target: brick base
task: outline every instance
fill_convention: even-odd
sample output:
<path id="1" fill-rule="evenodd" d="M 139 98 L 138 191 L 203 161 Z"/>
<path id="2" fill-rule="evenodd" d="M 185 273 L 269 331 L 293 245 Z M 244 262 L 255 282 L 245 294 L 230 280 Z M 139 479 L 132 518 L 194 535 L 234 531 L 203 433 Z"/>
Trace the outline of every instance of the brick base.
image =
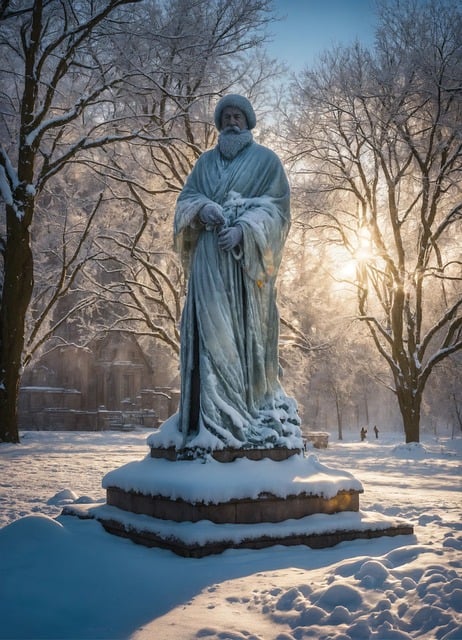
<path id="1" fill-rule="evenodd" d="M 229 463 L 240 458 L 246 458 L 250 460 L 257 461 L 265 459 L 269 459 L 275 461 L 282 461 L 300 453 L 301 449 L 288 449 L 284 447 L 276 447 L 268 449 L 255 449 L 257 448 L 243 449 L 227 448 L 219 450 L 214 450 L 209 453 L 216 462 Z M 193 451 L 186 449 L 178 450 L 173 447 L 165 448 L 151 447 L 151 457 L 157 459 L 165 459 L 171 461 L 176 461 L 179 459 L 187 459 L 193 456 Z"/>
<path id="2" fill-rule="evenodd" d="M 159 491 L 159 479 L 148 474 L 149 482 L 142 484 L 144 493 L 140 492 L 139 478 L 136 474 L 137 463 L 130 463 L 127 467 L 136 464 L 131 486 L 121 482 L 116 472 L 111 481 L 106 484 L 107 504 L 95 510 L 95 516 L 109 533 L 125 537 L 145 546 L 165 548 L 185 557 L 201 557 L 233 548 L 259 549 L 276 545 L 304 545 L 315 548 L 329 547 L 343 541 L 383 536 L 408 535 L 413 533 L 413 527 L 404 521 L 375 518 L 364 520 L 359 508 L 359 494 L 362 490 L 348 480 L 334 497 L 312 494 L 316 490 L 322 492 L 316 483 L 307 481 L 302 487 L 294 481 L 294 465 L 282 463 L 299 450 L 275 449 L 265 450 L 224 450 L 220 462 L 232 462 L 243 455 L 251 459 L 251 463 L 234 462 L 238 470 L 252 468 L 248 480 L 255 483 L 255 477 L 260 477 L 262 489 L 257 497 L 242 498 L 242 482 L 236 486 L 230 481 L 236 491 L 224 494 L 231 497 L 220 503 L 213 503 L 197 498 L 203 477 L 181 473 L 180 466 L 192 464 L 184 461 L 162 463 L 150 462 L 162 470 L 162 479 L 168 481 L 173 470 L 171 481 L 176 485 L 173 494 L 184 498 L 169 498 L 170 489 Z M 287 476 L 282 476 L 286 487 L 293 488 L 294 495 L 273 495 L 274 485 L 266 480 L 266 490 L 264 477 L 256 473 L 258 465 L 262 465 L 266 469 L 272 464 L 282 471 L 287 468 Z M 176 451 L 165 449 L 151 449 L 151 457 L 175 461 Z M 209 469 L 204 466 L 204 470 L 211 472 L 210 479 L 213 483 L 213 468 L 218 462 L 212 462 Z M 222 465 L 221 471 L 215 470 L 218 478 L 225 467 L 230 478 L 228 465 Z M 191 491 L 191 482 L 198 482 L 196 490 Z M 77 506 L 67 511 L 79 515 Z M 268 456 L 272 463 L 258 462 Z M 131 488 L 137 486 L 138 492 Z"/>
<path id="3" fill-rule="evenodd" d="M 228 549 L 261 549 L 277 545 L 291 546 L 298 545 L 304 545 L 314 549 L 332 547 L 341 542 L 362 539 L 366 540 L 384 536 L 413 535 L 413 526 L 405 524 L 392 524 L 385 529 L 357 530 L 344 530 L 318 534 L 298 534 L 274 537 L 266 536 L 245 539 L 239 542 L 224 539 L 219 541 L 214 541 L 203 544 L 195 543 L 191 544 L 173 536 L 167 538 L 159 536 L 155 532 L 128 528 L 122 523 L 114 519 L 106 519 L 98 518 L 105 530 L 109 533 L 130 539 L 134 542 L 149 547 L 157 547 L 169 550 L 183 557 L 201 558 L 209 555 L 221 553 Z"/>
<path id="4" fill-rule="evenodd" d="M 132 513 L 147 515 L 156 518 L 178 522 L 197 522 L 205 519 L 218 524 L 254 524 L 264 522 L 280 522 L 290 519 L 298 519 L 306 516 L 320 513 L 325 514 L 331 514 L 346 511 L 359 511 L 359 493 L 355 491 L 341 491 L 335 496 L 329 499 L 317 496 L 302 494 L 281 498 L 271 495 L 261 495 L 256 499 L 236 499 L 223 503 L 216 504 L 196 503 L 190 503 L 180 499 L 174 500 L 161 496 L 152 496 L 124 490 L 116 487 L 108 487 L 107 492 L 107 504 Z"/>

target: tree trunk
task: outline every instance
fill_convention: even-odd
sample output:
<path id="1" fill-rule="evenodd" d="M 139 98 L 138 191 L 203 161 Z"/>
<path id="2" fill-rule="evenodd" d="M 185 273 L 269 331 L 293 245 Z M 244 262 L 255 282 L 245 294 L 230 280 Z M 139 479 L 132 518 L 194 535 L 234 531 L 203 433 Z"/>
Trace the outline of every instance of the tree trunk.
<path id="1" fill-rule="evenodd" d="M 462 410 L 459 404 L 458 403 L 455 393 L 452 393 L 452 398 L 454 402 L 455 412 L 455 417 L 456 417 L 459 428 L 459 429 L 462 433 Z M 452 436 L 450 436 L 454 439 L 456 426 L 454 420 L 452 423 Z"/>
<path id="2" fill-rule="evenodd" d="M 364 396 L 365 420 L 365 422 L 368 426 L 369 424 L 369 418 L 368 399 L 366 393 Z"/>
<path id="3" fill-rule="evenodd" d="M 24 341 L 24 330 L 26 314 L 32 293 L 33 285 L 33 262 L 30 244 L 30 235 L 28 227 L 25 221 L 28 217 L 21 218 L 13 207 L 7 205 L 7 231 L 8 241 L 4 255 L 4 277 L 2 297 L 0 304 L 0 442 L 19 443 L 18 418 L 17 410 L 22 364 L 22 356 Z"/>
<path id="4" fill-rule="evenodd" d="M 397 391 L 397 395 L 402 417 L 406 443 L 416 442 L 420 442 L 420 423 L 421 401 L 421 394 L 415 393 L 414 395 L 412 387 L 404 389 L 400 388 Z"/>
<path id="5" fill-rule="evenodd" d="M 343 439 L 343 431 L 342 418 L 339 399 L 338 395 L 335 389 L 334 388 L 334 393 L 336 408 L 337 419 L 338 429 L 338 440 L 342 441 Z"/>

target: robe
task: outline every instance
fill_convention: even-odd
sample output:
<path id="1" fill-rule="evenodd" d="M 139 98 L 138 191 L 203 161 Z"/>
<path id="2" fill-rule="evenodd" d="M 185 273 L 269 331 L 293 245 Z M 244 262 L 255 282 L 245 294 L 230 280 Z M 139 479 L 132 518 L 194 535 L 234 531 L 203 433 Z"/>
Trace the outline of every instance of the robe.
<path id="1" fill-rule="evenodd" d="M 205 153 L 198 159 L 177 201 L 174 222 L 174 239 L 188 276 L 187 294 L 182 314 L 180 355 L 181 389 L 179 413 L 175 419 L 185 447 L 201 447 L 207 449 L 230 447 L 250 447 L 267 448 L 276 446 L 301 447 L 301 440 L 296 402 L 286 395 L 279 380 L 278 338 L 279 328 L 275 283 L 290 222 L 290 191 L 286 175 L 278 156 L 267 148 L 252 142 L 232 160 L 225 160 L 217 147 Z M 198 215 L 202 207 L 211 201 L 222 205 L 227 226 L 239 224 L 243 232 L 243 239 L 239 246 L 230 251 L 219 249 L 216 230 L 200 224 Z"/>

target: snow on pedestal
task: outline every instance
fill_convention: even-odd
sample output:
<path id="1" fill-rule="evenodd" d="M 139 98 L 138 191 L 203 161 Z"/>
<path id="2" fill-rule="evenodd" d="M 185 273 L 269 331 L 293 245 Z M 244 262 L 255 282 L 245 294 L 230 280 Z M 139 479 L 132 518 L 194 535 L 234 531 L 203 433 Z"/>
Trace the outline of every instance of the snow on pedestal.
<path id="1" fill-rule="evenodd" d="M 320 463 L 316 455 L 310 453 L 306 458 L 301 453 L 281 461 L 275 461 L 268 458 L 256 461 L 245 458 L 239 458 L 230 463 L 219 463 L 211 457 L 207 459 L 181 460 L 174 462 L 162 459 L 155 459 L 148 456 L 142 461 L 129 463 L 107 474 L 103 480 L 103 487 L 107 489 L 113 487 L 149 496 L 161 496 L 173 501 L 182 500 L 190 503 L 221 504 L 233 499 L 257 499 L 264 495 L 271 495 L 277 498 L 286 499 L 290 496 L 308 495 L 329 499 L 333 498 L 340 492 L 362 492 L 363 488 L 360 482 L 347 472 L 330 468 Z"/>
<path id="2" fill-rule="evenodd" d="M 173 460 L 159 457 L 159 450 L 154 458 L 149 454 L 141 461 L 132 462 L 110 472 L 102 480 L 107 493 L 107 505 L 72 505 L 64 509 L 66 513 L 97 518 L 110 533 L 127 537 L 140 544 L 163 547 L 185 556 L 198 557 L 221 552 L 228 548 L 262 548 L 277 544 L 292 545 L 302 544 L 318 548 L 332 546 L 344 540 L 413 533 L 413 527 L 403 520 L 359 511 L 359 494 L 364 491 L 361 484 L 351 473 L 322 465 L 315 454 L 295 453 L 289 450 L 287 459 L 271 459 L 271 450 L 261 450 L 262 459 L 237 458 L 230 462 L 220 462 L 210 453 L 194 459 Z"/>

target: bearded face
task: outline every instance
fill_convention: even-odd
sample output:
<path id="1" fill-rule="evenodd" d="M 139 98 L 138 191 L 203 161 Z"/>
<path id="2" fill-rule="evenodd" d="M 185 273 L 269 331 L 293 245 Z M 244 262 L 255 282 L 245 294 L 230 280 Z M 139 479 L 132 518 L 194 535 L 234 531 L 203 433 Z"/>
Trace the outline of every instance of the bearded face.
<path id="1" fill-rule="evenodd" d="M 236 125 L 232 125 L 224 128 L 220 133 L 218 139 L 218 146 L 221 153 L 226 159 L 231 160 L 235 158 L 238 154 L 238 153 L 252 142 L 253 138 L 251 131 L 247 129 L 242 129 Z"/>

